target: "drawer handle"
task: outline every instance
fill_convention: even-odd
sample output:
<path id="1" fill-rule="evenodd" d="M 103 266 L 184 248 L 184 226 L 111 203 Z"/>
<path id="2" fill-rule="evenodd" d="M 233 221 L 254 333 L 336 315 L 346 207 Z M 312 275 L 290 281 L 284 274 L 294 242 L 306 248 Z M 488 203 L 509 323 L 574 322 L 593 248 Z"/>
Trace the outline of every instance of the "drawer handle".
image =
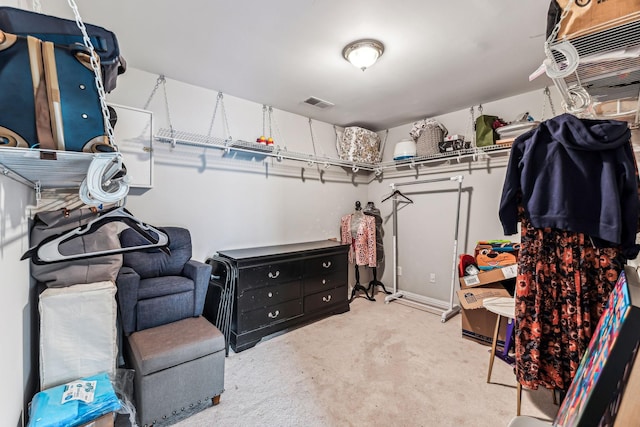
<path id="1" fill-rule="evenodd" d="M 279 269 L 278 271 L 275 272 L 275 274 L 270 272 L 269 271 L 268 277 L 272 279 L 274 279 L 278 277 L 280 273 Z"/>
<path id="2" fill-rule="evenodd" d="M 327 302 L 327 303 L 331 301 L 332 296 L 330 295 L 327 296 L 322 298 L 323 302 Z"/>
<path id="3" fill-rule="evenodd" d="M 269 292 L 268 295 L 269 298 L 273 297 L 273 293 L 271 292 Z"/>
<path id="4" fill-rule="evenodd" d="M 323 279 L 322 282 L 323 285 L 326 284 L 326 279 Z"/>
<path id="5" fill-rule="evenodd" d="M 327 261 L 329 262 L 324 263 L 326 262 L 321 263 L 323 264 L 321 265 L 325 268 L 327 268 L 331 267 L 332 264 L 331 261 Z"/>
<path id="6" fill-rule="evenodd" d="M 279 316 L 280 313 L 278 309 L 277 311 L 276 309 L 275 314 L 270 312 L 268 313 L 268 317 L 272 319 L 274 319 Z"/>

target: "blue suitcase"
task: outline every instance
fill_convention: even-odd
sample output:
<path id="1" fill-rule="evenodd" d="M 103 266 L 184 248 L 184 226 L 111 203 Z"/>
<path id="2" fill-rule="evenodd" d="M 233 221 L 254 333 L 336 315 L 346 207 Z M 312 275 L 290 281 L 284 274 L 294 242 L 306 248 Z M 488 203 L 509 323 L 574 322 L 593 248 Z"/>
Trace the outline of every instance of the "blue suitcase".
<path id="1" fill-rule="evenodd" d="M 42 55 L 53 138 L 58 150 L 94 152 L 110 152 L 114 151 L 106 135 L 103 116 L 99 94 L 95 86 L 95 75 L 90 63 L 90 55 L 86 48 L 82 45 L 77 44 L 69 46 L 55 45 L 51 42 L 42 42 Z"/>
<path id="2" fill-rule="evenodd" d="M 0 31 L 0 145 L 15 147 L 39 147 L 42 139 L 42 148 L 56 149 L 50 127 L 41 50 L 41 41 L 32 37 L 20 37 Z M 36 123 L 36 97 L 39 97 L 40 135 Z"/>
<path id="3" fill-rule="evenodd" d="M 9 33 L 22 36 L 30 35 L 44 41 L 50 41 L 58 45 L 72 45 L 76 43 L 83 43 L 82 34 L 75 21 L 42 14 L 26 10 L 2 6 L 0 10 L 0 30 Z M 86 30 L 93 46 L 100 59 L 104 89 L 107 93 L 115 89 L 117 76 L 125 72 L 126 68 L 126 62 L 120 54 L 118 42 L 114 33 L 101 27 L 85 23 Z"/>
<path id="4" fill-rule="evenodd" d="M 21 37 L 0 31 L 0 145 L 58 150 L 94 152 L 111 152 L 115 149 L 108 144 L 99 95 L 95 85 L 95 74 L 91 67 L 88 50 L 82 45 L 63 46 L 41 41 L 31 36 Z"/>

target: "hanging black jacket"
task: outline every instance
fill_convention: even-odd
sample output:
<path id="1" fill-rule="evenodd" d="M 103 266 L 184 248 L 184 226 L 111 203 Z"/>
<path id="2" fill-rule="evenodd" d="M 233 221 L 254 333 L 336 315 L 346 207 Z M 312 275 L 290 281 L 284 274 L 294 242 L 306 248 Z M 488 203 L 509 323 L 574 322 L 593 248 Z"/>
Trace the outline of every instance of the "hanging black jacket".
<path id="1" fill-rule="evenodd" d="M 621 246 L 626 258 L 635 258 L 640 248 L 635 243 L 639 214 L 638 181 L 634 155 L 630 142 L 630 133 L 627 123 L 622 121 L 581 119 L 569 114 L 563 114 L 542 123 L 536 128 L 517 138 L 512 147 L 501 199 L 499 215 L 506 235 L 515 234 L 517 230 L 517 196 L 520 191 L 525 214 L 535 228 L 548 227 L 582 233 Z"/>

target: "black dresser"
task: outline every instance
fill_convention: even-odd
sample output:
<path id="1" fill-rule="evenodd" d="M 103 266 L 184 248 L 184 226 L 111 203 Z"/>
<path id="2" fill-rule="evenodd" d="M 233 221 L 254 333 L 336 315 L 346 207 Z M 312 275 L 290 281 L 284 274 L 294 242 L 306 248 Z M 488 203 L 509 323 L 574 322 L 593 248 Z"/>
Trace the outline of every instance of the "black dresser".
<path id="1" fill-rule="evenodd" d="M 218 256 L 228 259 L 237 272 L 230 339 L 230 346 L 236 352 L 252 347 L 265 336 L 281 330 L 332 314 L 342 313 L 349 310 L 348 295 L 348 246 L 330 240 L 264 247 L 219 251 Z"/>

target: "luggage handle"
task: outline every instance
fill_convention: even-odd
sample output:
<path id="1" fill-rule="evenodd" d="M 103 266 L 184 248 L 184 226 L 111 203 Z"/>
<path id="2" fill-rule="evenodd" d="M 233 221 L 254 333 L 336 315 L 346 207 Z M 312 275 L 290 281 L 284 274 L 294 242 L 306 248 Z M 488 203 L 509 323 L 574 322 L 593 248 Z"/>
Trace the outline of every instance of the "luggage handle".
<path id="1" fill-rule="evenodd" d="M 12 34 L 6 33 L 1 30 L 0 31 L 0 51 L 7 49 L 13 45 L 16 41 L 17 40 L 17 36 Z"/>
<path id="2" fill-rule="evenodd" d="M 17 146 L 17 142 L 16 138 L 11 135 L 0 135 L 0 145 L 10 146 L 11 147 L 15 147 Z"/>
<path id="3" fill-rule="evenodd" d="M 91 64 L 91 51 L 87 47 L 79 43 L 75 43 L 68 46 L 69 49 L 76 59 L 88 69 L 93 71 Z M 101 62 L 98 54 L 93 54 L 98 64 Z"/>

